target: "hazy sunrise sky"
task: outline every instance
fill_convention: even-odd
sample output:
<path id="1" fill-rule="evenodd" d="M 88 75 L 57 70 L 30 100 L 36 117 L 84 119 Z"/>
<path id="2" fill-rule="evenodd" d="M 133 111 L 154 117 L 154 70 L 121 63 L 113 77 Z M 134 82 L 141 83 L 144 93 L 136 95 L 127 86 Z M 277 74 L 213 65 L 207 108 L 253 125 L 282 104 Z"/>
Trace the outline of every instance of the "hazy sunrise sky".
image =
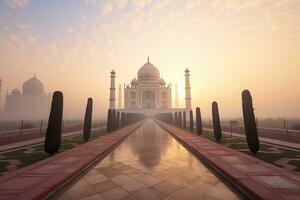
<path id="1" fill-rule="evenodd" d="M 113 68 L 117 74 L 117 84 L 130 83 L 131 79 L 136 77 L 138 69 L 147 61 L 147 56 L 150 55 L 150 62 L 156 66 L 167 83 L 179 83 L 181 103 L 183 107 L 184 70 L 187 66 L 191 70 L 192 101 L 193 107 L 201 106 L 204 118 L 210 117 L 211 101 L 218 101 L 221 117 L 232 117 L 241 116 L 241 91 L 246 88 L 251 91 L 257 117 L 300 117 L 300 0 L 191 0 L 187 1 L 165 0 L 0 0 L 0 77 L 3 81 L 1 104 L 3 106 L 5 99 L 5 91 L 20 88 L 24 82 L 35 74 L 44 84 L 47 92 L 58 90 L 64 91 L 65 103 L 65 117 L 83 116 L 86 100 L 90 96 L 94 98 L 96 116 L 105 116 L 109 97 L 109 73 Z"/>

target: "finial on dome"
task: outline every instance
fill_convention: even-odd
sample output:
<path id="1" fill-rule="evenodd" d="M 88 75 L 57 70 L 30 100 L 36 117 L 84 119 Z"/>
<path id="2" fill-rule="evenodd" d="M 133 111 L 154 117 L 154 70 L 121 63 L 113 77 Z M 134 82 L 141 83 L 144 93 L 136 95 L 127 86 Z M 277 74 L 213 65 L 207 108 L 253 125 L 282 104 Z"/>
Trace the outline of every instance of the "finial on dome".
<path id="1" fill-rule="evenodd" d="M 149 56 L 148 54 L 147 62 L 149 63 Z"/>

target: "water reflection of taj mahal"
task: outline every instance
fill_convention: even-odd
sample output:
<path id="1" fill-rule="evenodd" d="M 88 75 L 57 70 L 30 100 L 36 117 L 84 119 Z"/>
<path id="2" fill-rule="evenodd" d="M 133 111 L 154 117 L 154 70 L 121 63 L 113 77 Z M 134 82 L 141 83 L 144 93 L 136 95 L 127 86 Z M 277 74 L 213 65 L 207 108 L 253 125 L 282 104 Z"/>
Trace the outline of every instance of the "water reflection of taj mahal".
<path id="1" fill-rule="evenodd" d="M 115 83 L 116 75 L 115 71 L 111 71 L 111 76 L 110 99 L 110 109 L 115 109 L 122 110 L 130 112 L 145 113 L 149 113 L 170 112 L 181 110 L 185 110 L 189 111 L 191 108 L 191 99 L 190 74 L 188 69 L 185 70 L 185 100 L 186 104 L 185 108 L 179 108 L 175 106 L 172 106 L 172 85 L 166 83 L 164 79 L 161 78 L 159 70 L 150 62 L 148 57 L 147 62 L 139 69 L 137 78 L 132 79 L 131 84 L 125 84 L 122 92 L 122 88 L 120 84 L 119 88 L 118 103 L 118 107 L 116 107 L 116 98 L 115 91 L 116 93 Z M 121 97 L 124 92 L 124 99 Z M 124 106 L 122 106 L 122 99 L 123 103 Z"/>

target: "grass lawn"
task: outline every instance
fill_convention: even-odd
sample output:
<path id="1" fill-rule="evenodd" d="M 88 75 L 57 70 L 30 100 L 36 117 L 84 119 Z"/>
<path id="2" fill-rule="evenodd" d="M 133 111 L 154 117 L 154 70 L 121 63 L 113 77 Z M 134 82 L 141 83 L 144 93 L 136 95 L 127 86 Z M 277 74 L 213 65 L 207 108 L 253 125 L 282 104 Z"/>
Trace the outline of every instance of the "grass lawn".
<path id="1" fill-rule="evenodd" d="M 232 138 L 228 135 L 223 134 L 220 144 L 224 145 L 230 148 L 235 149 L 239 151 L 254 157 L 282 168 L 284 168 L 284 166 L 278 164 L 278 160 L 282 158 L 285 158 L 292 159 L 287 163 L 294 166 L 296 168 L 292 171 L 295 171 L 300 172 L 300 160 L 292 160 L 295 159 L 300 159 L 300 151 L 292 150 L 281 147 L 279 147 L 269 144 L 264 143 L 260 143 L 260 148 L 257 154 L 258 155 L 254 155 L 249 151 L 247 143 L 245 139 L 236 137 L 232 137 Z M 212 141 L 216 142 L 212 131 L 204 130 L 203 133 L 202 137 L 206 138 Z M 196 134 L 196 130 L 194 130 L 193 134 Z"/>
<path id="2" fill-rule="evenodd" d="M 21 149 L 15 150 L 5 153 L 0 153 L 0 173 L 7 171 L 6 166 L 10 165 L 9 164 L 8 159 L 11 160 L 18 160 L 22 163 L 16 167 L 21 168 L 39 161 L 44 159 L 50 157 L 50 155 L 44 152 L 44 145 L 42 144 L 38 144 L 33 146 L 32 146 Z M 71 136 L 66 138 L 63 138 L 59 152 L 62 152 L 84 143 L 85 143 L 82 134 L 78 134 L 80 135 Z M 91 137 L 89 141 L 93 140 L 107 133 L 105 129 L 102 130 L 96 131 L 91 134 Z"/>

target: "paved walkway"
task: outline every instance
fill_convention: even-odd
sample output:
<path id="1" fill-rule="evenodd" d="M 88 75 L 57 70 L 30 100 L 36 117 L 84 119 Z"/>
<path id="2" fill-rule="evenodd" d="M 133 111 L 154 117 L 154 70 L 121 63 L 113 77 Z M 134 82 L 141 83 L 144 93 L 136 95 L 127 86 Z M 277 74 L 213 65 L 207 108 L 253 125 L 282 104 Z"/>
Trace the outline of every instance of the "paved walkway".
<path id="1" fill-rule="evenodd" d="M 295 149 L 300 150 L 300 145 L 299 143 L 295 143 L 286 141 L 282 141 L 277 139 L 273 139 L 259 136 L 259 140 L 262 142 L 263 142 L 280 146 Z M 234 133 L 233 131 L 232 136 L 242 138 L 246 138 L 245 134 L 238 133 Z M 223 131 L 221 132 L 227 135 L 231 135 L 231 133 L 229 132 Z M 204 128 L 204 129 L 209 131 L 213 131 L 213 130 L 208 128 Z"/>
<path id="2" fill-rule="evenodd" d="M 17 149 L 22 147 L 29 146 L 36 144 L 43 143 L 45 139 L 45 137 L 41 137 L 43 138 L 37 138 L 29 140 L 18 142 L 10 144 L 4 145 L 0 145 L 0 152 L 5 151 L 7 151 Z M 82 134 L 82 130 L 78 130 L 80 131 L 75 131 L 62 134 L 62 138 L 68 137 L 79 134 Z M 92 131 L 96 131 L 106 127 L 99 127 L 97 128 L 93 128 Z"/>
<path id="3" fill-rule="evenodd" d="M 143 122 L 134 124 L 92 141 L 81 145 L 65 152 L 57 154 L 51 157 L 24 168 L 8 173 L 0 178 L 0 199 L 11 200 L 22 200 L 41 199 L 54 192 L 80 173 L 88 169 L 93 164 L 98 162 L 106 156 L 112 149 L 126 138 L 129 134 L 140 126 Z"/>
<path id="4" fill-rule="evenodd" d="M 300 196 L 300 173 L 288 171 L 264 162 L 253 157 L 229 148 L 223 146 L 202 137 L 192 134 L 188 131 L 160 122 L 158 122 L 161 126 L 167 130 L 179 141 L 198 156 L 203 161 L 213 168 L 234 185 L 242 191 L 255 199 L 282 200 L 298 200 Z"/>
<path id="5" fill-rule="evenodd" d="M 160 127 L 151 120 L 147 120 L 145 124 L 134 132 L 102 161 L 91 170 L 58 196 L 54 199 L 65 200 L 75 200 L 80 199 L 85 200 L 92 199 L 103 200 L 134 199 L 156 200 L 160 199 L 169 200 L 197 200 L 201 199 L 234 200 L 240 198 L 233 192 L 196 158 L 179 143 L 166 131 Z"/>
<path id="6" fill-rule="evenodd" d="M 255 199 L 282 200 L 298 200 L 300 195 L 300 178 L 299 173 L 294 173 L 274 166 L 237 151 L 228 148 L 179 128 L 158 121 L 159 126 L 149 119 L 148 121 L 134 124 L 102 137 L 19 170 L 12 172 L 0 177 L 0 199 L 11 200 L 23 200 L 47 198 L 66 200 L 80 199 L 89 200 L 96 199 L 101 200 L 158 199 L 172 200 L 225 199 L 240 199 L 239 195 L 226 185 L 201 163 L 194 155 L 215 171 L 239 190 Z M 170 136 L 171 133 L 177 140 Z M 194 153 L 190 153 L 186 148 Z"/>

